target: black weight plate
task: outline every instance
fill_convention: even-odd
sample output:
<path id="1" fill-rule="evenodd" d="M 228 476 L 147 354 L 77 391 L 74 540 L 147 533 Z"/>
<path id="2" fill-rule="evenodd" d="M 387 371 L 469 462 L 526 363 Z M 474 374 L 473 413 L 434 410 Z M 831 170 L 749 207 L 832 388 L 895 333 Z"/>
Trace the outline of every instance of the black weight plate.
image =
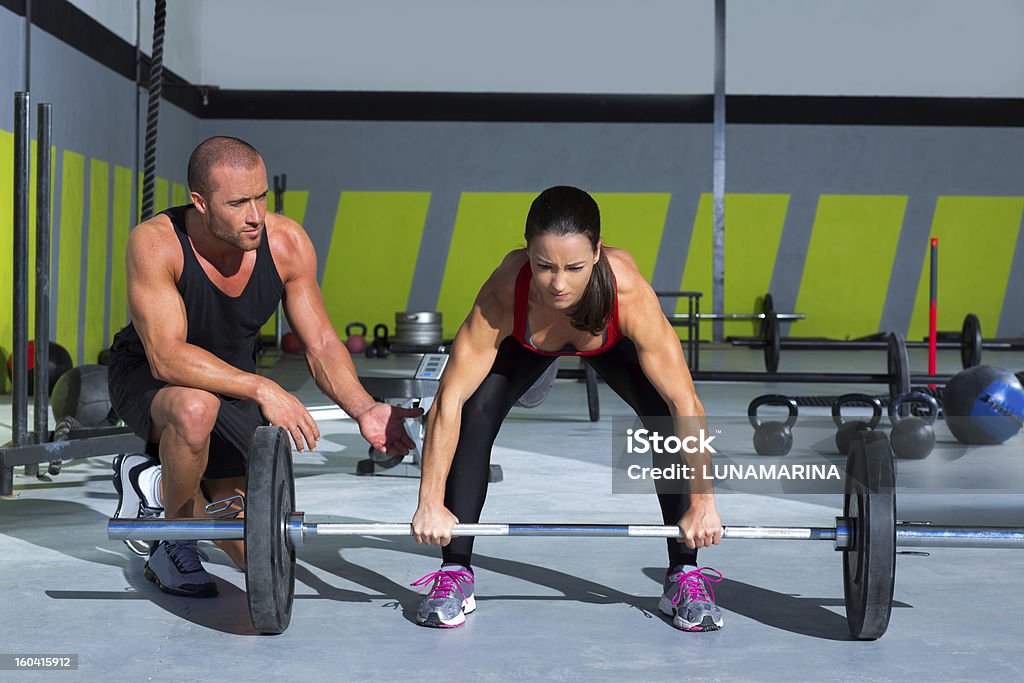
<path id="1" fill-rule="evenodd" d="M 885 633 L 890 617 L 894 588 L 896 543 L 895 520 L 895 473 L 892 452 L 887 438 L 882 432 L 868 432 L 858 436 L 853 442 L 846 466 L 846 485 L 843 515 L 850 520 L 853 547 L 843 551 L 844 592 L 848 625 L 851 633 L 856 639 L 875 640 Z"/>
<path id="2" fill-rule="evenodd" d="M 404 460 L 406 456 L 393 453 L 385 453 L 376 449 L 371 446 L 368 451 L 370 458 L 379 469 L 390 469 L 396 466 Z"/>
<path id="3" fill-rule="evenodd" d="M 764 325 L 764 338 L 765 342 L 764 351 L 765 365 L 768 373 L 776 373 L 779 365 L 781 350 L 781 342 L 778 318 L 774 310 L 768 310 L 763 321 Z"/>
<path id="4" fill-rule="evenodd" d="M 542 403 L 550 391 L 558 371 L 558 363 L 556 358 L 530 387 L 517 399 L 517 405 L 528 409 L 536 407 Z"/>
<path id="5" fill-rule="evenodd" d="M 584 362 L 585 368 L 585 376 L 588 407 L 590 421 L 595 422 L 600 420 L 600 410 L 598 390 L 597 374 L 593 367 Z"/>
<path id="6" fill-rule="evenodd" d="M 289 625 L 294 595 L 295 552 L 287 538 L 287 520 L 295 507 L 289 435 L 279 427 L 258 427 L 252 440 L 249 451 L 245 505 L 245 534 L 246 587 L 251 618 L 256 631 L 265 634 L 280 634 Z"/>
<path id="7" fill-rule="evenodd" d="M 965 369 L 980 365 L 982 353 L 982 344 L 983 340 L 980 325 L 980 321 L 974 313 L 968 313 L 964 320 L 961 332 L 961 353 L 962 367 Z"/>
<path id="8" fill-rule="evenodd" d="M 890 332 L 888 339 L 887 363 L 889 379 L 889 397 L 892 401 L 897 397 L 910 392 L 910 373 L 908 352 L 904 336 L 899 332 Z"/>

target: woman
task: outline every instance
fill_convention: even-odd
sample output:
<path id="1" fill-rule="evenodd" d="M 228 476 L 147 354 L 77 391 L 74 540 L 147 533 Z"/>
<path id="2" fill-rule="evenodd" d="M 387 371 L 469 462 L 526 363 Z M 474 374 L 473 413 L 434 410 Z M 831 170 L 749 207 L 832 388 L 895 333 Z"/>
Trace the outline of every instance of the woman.
<path id="1" fill-rule="evenodd" d="M 563 186 L 547 189 L 534 200 L 526 220 L 526 249 L 512 251 L 481 288 L 471 312 L 458 333 L 428 419 L 418 507 L 412 522 L 417 542 L 443 545 L 443 566 L 412 585 L 433 584 L 416 612 L 419 625 L 447 628 L 460 626 L 475 606 L 471 558 L 473 538 L 451 538 L 454 523 L 478 523 L 487 489 L 490 451 L 504 417 L 517 400 L 559 355 L 582 356 L 639 415 L 699 418 L 674 421 L 678 432 L 687 431 L 686 422 L 703 424 L 703 407 L 698 399 L 677 336 L 660 309 L 658 299 L 626 251 L 602 247 L 598 205 L 583 190 Z M 694 479 L 688 493 L 658 493 L 665 524 L 679 525 L 685 539 L 668 541 L 669 566 L 659 607 L 680 630 L 716 630 L 722 626 L 722 616 L 708 591 L 707 581 L 721 580 L 696 568 L 696 548 L 719 543 L 722 529 L 710 484 Z M 698 454 L 690 464 L 702 465 L 708 456 Z"/>

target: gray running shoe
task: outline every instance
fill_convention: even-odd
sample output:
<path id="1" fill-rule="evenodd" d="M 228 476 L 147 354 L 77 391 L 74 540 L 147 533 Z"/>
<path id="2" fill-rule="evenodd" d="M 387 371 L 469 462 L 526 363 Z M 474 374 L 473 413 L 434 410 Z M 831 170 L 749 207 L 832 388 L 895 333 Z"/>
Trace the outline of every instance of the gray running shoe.
<path id="1" fill-rule="evenodd" d="M 147 579 L 157 584 L 162 592 L 174 595 L 189 597 L 214 597 L 219 593 L 213 577 L 204 570 L 200 560 L 208 561 L 208 556 L 197 547 L 197 541 L 161 541 L 157 545 L 145 566 L 144 574 Z"/>
<path id="2" fill-rule="evenodd" d="M 142 454 L 117 455 L 112 464 L 114 485 L 118 495 L 118 506 L 114 513 L 113 518 L 156 518 L 161 516 L 164 510 L 158 501 L 150 501 L 139 486 L 139 474 L 150 467 L 158 467 L 159 463 L 154 459 Z M 134 553 L 143 557 L 149 557 L 155 542 L 137 540 L 124 540 L 125 545 Z"/>
<path id="3" fill-rule="evenodd" d="M 410 585 L 421 586 L 433 582 L 429 594 L 418 604 L 416 620 L 419 625 L 437 628 L 454 628 L 462 625 L 465 621 L 465 615 L 473 612 L 476 608 L 474 593 L 474 576 L 471 570 L 447 564 L 448 570 L 444 566 L 440 571 L 429 573 Z"/>
<path id="4" fill-rule="evenodd" d="M 714 601 L 714 595 L 710 582 L 720 582 L 724 576 L 713 568 L 704 567 L 687 571 L 682 565 L 667 571 L 664 587 L 664 592 L 658 604 L 660 612 L 673 617 L 673 626 L 681 630 L 698 632 L 720 630 L 724 624 L 721 611 Z M 705 571 L 713 572 L 713 575 L 704 574 Z"/>

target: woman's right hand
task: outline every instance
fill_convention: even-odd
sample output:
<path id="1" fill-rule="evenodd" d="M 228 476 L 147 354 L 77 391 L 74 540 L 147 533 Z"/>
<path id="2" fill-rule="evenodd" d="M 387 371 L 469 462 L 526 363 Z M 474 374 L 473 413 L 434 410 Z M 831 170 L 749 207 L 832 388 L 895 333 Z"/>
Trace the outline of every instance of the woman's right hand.
<path id="1" fill-rule="evenodd" d="M 417 543 L 424 544 L 435 544 L 445 546 L 451 541 L 453 527 L 459 521 L 444 505 L 430 506 L 421 504 L 414 515 L 412 522 L 412 530 Z"/>

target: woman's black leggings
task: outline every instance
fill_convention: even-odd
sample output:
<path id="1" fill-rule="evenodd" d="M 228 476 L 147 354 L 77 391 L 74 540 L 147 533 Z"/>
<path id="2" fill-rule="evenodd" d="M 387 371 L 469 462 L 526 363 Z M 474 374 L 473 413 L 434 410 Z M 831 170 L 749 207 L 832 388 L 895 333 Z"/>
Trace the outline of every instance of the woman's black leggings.
<path id="1" fill-rule="evenodd" d="M 487 492 L 491 449 L 504 419 L 517 400 L 543 373 L 556 357 L 537 354 L 526 349 L 512 337 L 507 337 L 501 344 L 490 372 L 463 408 L 459 441 L 446 484 L 445 505 L 462 523 L 478 523 Z M 605 353 L 583 358 L 639 416 L 669 416 L 668 406 L 643 372 L 634 343 L 625 337 Z M 675 525 L 689 507 L 689 495 L 677 493 L 658 493 L 664 524 Z M 474 537 L 454 538 L 442 551 L 444 561 L 470 567 Z M 670 568 L 682 564 L 696 564 L 696 551 L 673 539 L 667 539 Z"/>

